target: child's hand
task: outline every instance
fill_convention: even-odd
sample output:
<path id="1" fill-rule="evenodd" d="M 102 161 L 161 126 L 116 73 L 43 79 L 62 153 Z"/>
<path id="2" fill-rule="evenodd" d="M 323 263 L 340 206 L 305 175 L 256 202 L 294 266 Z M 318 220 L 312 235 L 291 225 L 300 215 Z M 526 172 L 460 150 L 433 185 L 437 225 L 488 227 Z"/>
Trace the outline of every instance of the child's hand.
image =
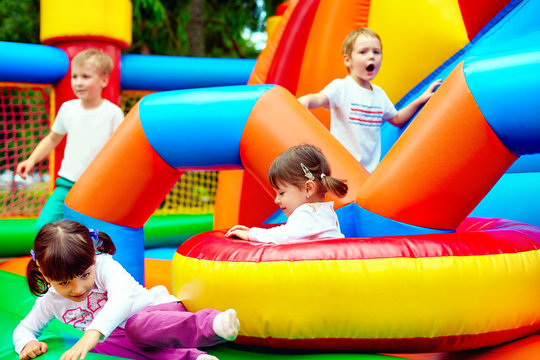
<path id="1" fill-rule="evenodd" d="M 249 240 L 249 228 L 245 226 L 241 225 L 236 225 L 229 229 L 225 235 L 227 237 L 231 237 L 235 236 L 241 239 L 245 240 Z"/>
<path id="2" fill-rule="evenodd" d="M 75 345 L 61 356 L 60 360 L 76 360 L 80 359 L 81 360 L 85 359 L 87 353 L 97 345 L 99 341 L 102 334 L 96 330 L 87 330 L 84 334 Z"/>
<path id="3" fill-rule="evenodd" d="M 305 96 L 301 96 L 303 97 L 299 97 L 298 100 L 306 109 L 309 109 L 309 101 L 307 97 Z"/>
<path id="4" fill-rule="evenodd" d="M 429 85 L 427 89 L 424 92 L 419 98 L 421 102 L 422 103 L 426 103 L 435 92 L 437 87 L 441 85 L 442 81 L 442 79 L 438 79 Z"/>
<path id="5" fill-rule="evenodd" d="M 30 340 L 24 347 L 19 356 L 19 359 L 22 360 L 34 359 L 38 356 L 47 352 L 48 348 L 47 344 L 44 342 L 40 342 L 36 340 Z"/>
<path id="6" fill-rule="evenodd" d="M 28 159 L 21 162 L 17 165 L 16 172 L 21 178 L 26 179 L 27 176 L 35 164 L 30 160 Z"/>

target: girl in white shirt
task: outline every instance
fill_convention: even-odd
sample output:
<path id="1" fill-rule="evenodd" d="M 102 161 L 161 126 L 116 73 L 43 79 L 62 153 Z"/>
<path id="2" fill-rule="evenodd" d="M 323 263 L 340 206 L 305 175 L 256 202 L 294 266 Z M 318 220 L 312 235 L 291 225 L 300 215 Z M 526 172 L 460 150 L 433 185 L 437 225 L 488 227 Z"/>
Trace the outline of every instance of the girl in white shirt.
<path id="1" fill-rule="evenodd" d="M 287 150 L 277 157 L 271 165 L 268 175 L 269 181 L 276 192 L 275 202 L 288 218 L 286 224 L 277 227 L 267 228 L 248 227 L 243 225 L 236 225 L 229 230 L 225 236 L 230 237 L 235 236 L 245 240 L 267 243 L 284 244 L 345 237 L 340 230 L 338 219 L 333 207 L 333 202 L 325 202 L 325 194 L 329 191 L 337 197 L 344 197 L 349 189 L 344 181 L 331 177 L 330 167 L 325 157 L 318 149 L 311 145 L 298 145 Z"/>
<path id="2" fill-rule="evenodd" d="M 37 339 L 49 321 L 55 318 L 84 332 L 79 341 L 61 356 L 61 360 L 84 359 L 89 351 L 134 359 L 165 359 L 210 360 L 216 358 L 196 348 L 200 346 L 208 346 L 236 338 L 239 328 L 236 312 L 232 309 L 222 312 L 212 309 L 205 309 L 195 313 L 188 312 L 180 301 L 169 293 L 164 286 L 157 286 L 149 290 L 140 285 L 112 256 L 115 252 L 115 246 L 108 235 L 75 222 L 66 220 L 47 224 L 38 232 L 31 251 L 32 257 L 27 268 L 27 277 L 30 291 L 38 297 L 31 311 L 20 323 L 14 331 L 13 338 L 15 349 L 21 359 L 35 358 L 47 351 L 47 344 Z"/>

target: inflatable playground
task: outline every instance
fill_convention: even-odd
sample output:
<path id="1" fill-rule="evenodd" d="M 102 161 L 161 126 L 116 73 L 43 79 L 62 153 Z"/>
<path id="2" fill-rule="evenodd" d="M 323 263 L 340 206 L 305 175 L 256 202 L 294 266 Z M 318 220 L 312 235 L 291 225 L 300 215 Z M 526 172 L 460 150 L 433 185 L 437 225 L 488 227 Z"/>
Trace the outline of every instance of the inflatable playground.
<path id="1" fill-rule="evenodd" d="M 191 59 L 119 54 L 130 42 L 122 20 L 118 29 L 95 21 L 90 29 L 72 25 L 68 12 L 42 5 L 42 45 L 0 43 L 0 82 L 54 84 L 56 104 L 71 95 L 60 88 L 69 69 L 69 59 L 82 47 L 98 46 L 115 55 L 119 70 L 117 86 L 107 95 L 116 100 L 122 88 L 148 91 L 129 111 L 124 122 L 69 193 L 66 202 L 66 216 L 110 234 L 118 249 L 116 257 L 136 278 L 148 286 L 165 283 L 189 310 L 236 308 L 242 325 L 237 341 L 207 350 L 221 359 L 265 358 L 372 359 L 531 359 L 540 357 L 540 288 L 540 157 L 539 103 L 540 69 L 540 0 L 354 1 L 299 0 L 287 2 L 273 19 L 274 25 L 267 45 L 255 63 L 230 59 Z M 329 114 L 324 111 L 306 111 L 295 97 L 322 89 L 330 80 L 347 75 L 341 59 L 341 41 L 348 32 L 359 26 L 370 26 L 382 36 L 384 57 L 382 70 L 375 80 L 400 108 L 437 78 L 444 79 L 439 89 L 406 128 L 383 127 L 384 158 L 371 175 L 328 133 Z M 345 199 L 334 199 L 345 239 L 289 245 L 257 244 L 223 237 L 226 230 L 236 223 L 252 226 L 286 221 L 273 203 L 266 173 L 273 159 L 284 150 L 299 143 L 314 143 L 326 155 L 336 177 L 347 179 L 350 191 Z M 168 240 L 149 250 L 146 230 L 164 198 L 186 172 L 193 171 L 219 171 L 211 226 L 191 234 L 174 227 L 177 221 L 164 220 Z M 10 333 L 33 303 L 20 270 L 31 246 L 31 236 L 2 230 L 2 257 L 11 258 L 0 264 L 2 337 L 0 359 L 15 359 Z M 50 347 L 44 358 L 58 358 L 80 335 L 74 329 L 54 321 L 43 334 Z M 160 267 L 147 260 L 150 252 L 160 253 Z M 25 227 L 0 225 L 5 230 Z M 121 10 L 129 12 L 129 0 Z M 87 358 L 107 358 L 93 354 Z"/>

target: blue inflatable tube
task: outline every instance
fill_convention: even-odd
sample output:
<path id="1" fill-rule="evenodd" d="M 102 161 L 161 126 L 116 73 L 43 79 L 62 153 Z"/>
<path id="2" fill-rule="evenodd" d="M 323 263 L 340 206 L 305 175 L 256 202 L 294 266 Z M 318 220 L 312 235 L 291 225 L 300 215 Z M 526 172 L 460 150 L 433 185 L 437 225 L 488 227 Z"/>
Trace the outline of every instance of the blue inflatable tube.
<path id="1" fill-rule="evenodd" d="M 222 86 L 246 85 L 255 64 L 255 59 L 200 58 L 151 55 L 143 55 L 127 54 L 121 56 L 121 88 L 131 90 L 145 90 L 160 91 Z"/>
<path id="2" fill-rule="evenodd" d="M 493 55 L 480 56 L 465 60 L 464 65 L 464 74 L 472 94 L 490 126 L 505 146 L 515 154 L 520 155 L 537 153 L 540 148 L 540 121 L 530 121 L 540 113 L 540 101 L 538 101 L 538 95 L 540 91 L 540 46 L 536 45 L 540 40 L 540 32 L 531 35 L 527 36 L 527 40 L 534 41 L 535 47 L 524 51 L 522 48 Z"/>
<path id="3" fill-rule="evenodd" d="M 58 48 L 44 45 L 7 42 L 0 42 L 0 82 L 9 82 L 40 83 L 51 84 L 63 79 L 69 68 L 69 60 L 67 54 L 62 50 Z"/>
<path id="4" fill-rule="evenodd" d="M 225 166 L 241 166 L 239 147 L 244 127 L 256 101 L 274 85 L 258 85 L 256 86 L 238 86 L 185 90 L 156 93 L 145 96 L 140 102 L 139 109 L 139 115 L 142 127 L 149 142 L 157 153 L 173 168 L 219 168 Z"/>

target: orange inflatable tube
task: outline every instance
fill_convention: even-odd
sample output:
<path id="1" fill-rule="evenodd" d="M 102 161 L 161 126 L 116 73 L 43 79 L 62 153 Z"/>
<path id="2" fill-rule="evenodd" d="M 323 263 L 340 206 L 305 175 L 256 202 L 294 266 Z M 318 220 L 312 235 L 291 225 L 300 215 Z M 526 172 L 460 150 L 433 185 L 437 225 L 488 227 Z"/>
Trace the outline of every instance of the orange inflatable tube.
<path id="1" fill-rule="evenodd" d="M 414 225 L 438 229 L 455 229 L 488 192 L 517 157 L 504 146 L 486 122 L 466 84 L 461 64 L 448 77 L 429 102 L 422 110 L 366 181 L 356 200 L 361 207 L 388 218 Z"/>

